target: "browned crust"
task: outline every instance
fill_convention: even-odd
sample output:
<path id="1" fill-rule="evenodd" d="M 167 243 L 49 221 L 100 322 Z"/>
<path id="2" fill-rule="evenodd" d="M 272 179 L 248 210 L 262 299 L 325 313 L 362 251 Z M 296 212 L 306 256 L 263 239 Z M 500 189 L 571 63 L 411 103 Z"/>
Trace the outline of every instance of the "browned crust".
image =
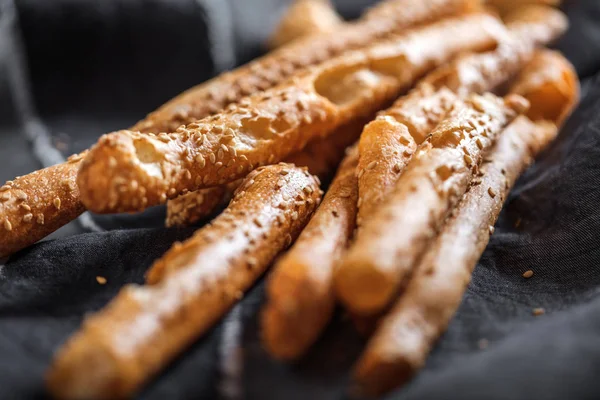
<path id="1" fill-rule="evenodd" d="M 509 15 L 515 11 L 522 7 L 526 7 L 534 5 L 545 6 L 559 6 L 562 1 L 560 0 L 486 0 L 487 3 L 499 11 L 501 15 L 505 16 Z"/>
<path id="2" fill-rule="evenodd" d="M 80 331 L 70 338 L 56 356 L 47 376 L 47 386 L 55 397 L 67 399 L 106 399 L 130 397 L 136 390 L 208 329 L 241 298 L 243 294 L 269 266 L 276 254 L 289 245 L 300 232 L 318 205 L 321 195 L 317 180 L 305 171 L 287 163 L 256 169 L 244 180 L 226 211 L 184 243 L 173 246 L 149 271 L 146 286 L 127 285 L 106 308 L 85 320 Z"/>
<path id="3" fill-rule="evenodd" d="M 524 116 L 517 118 L 502 134 L 487 156 L 481 172 L 450 217 L 432 246 L 421 261 L 402 296 L 384 320 L 359 361 L 355 369 L 355 378 L 364 393 L 375 395 L 400 386 L 422 367 L 435 342 L 446 328 L 459 305 L 464 292 L 470 280 L 471 273 L 488 242 L 498 215 L 512 185 L 537 154 L 541 152 L 556 136 L 558 130 L 555 122 L 561 122 L 564 115 L 570 114 L 579 100 L 578 79 L 573 67 L 556 52 L 540 51 L 523 71 L 511 89 L 511 93 L 518 93 L 524 87 L 523 93 L 536 92 L 541 88 L 556 87 L 564 90 L 543 90 L 549 93 L 561 92 L 561 96 L 531 97 L 533 109 L 557 110 L 552 113 L 545 113 L 553 122 L 541 120 L 534 122 Z M 560 72 L 544 71 L 548 68 L 559 68 Z"/>
<path id="4" fill-rule="evenodd" d="M 318 138 L 309 143 L 302 151 L 291 155 L 284 161 L 300 167 L 307 167 L 308 171 L 322 180 L 328 180 L 344 156 L 346 148 L 357 140 L 364 125 L 368 120 L 367 118 L 358 120 L 337 129 L 332 135 L 325 138 Z M 210 215 L 217 209 L 228 201 L 241 181 L 236 181 L 225 185 L 203 189 L 180 196 L 167 202 L 167 213 L 166 226 L 184 226 L 193 224 Z"/>
<path id="5" fill-rule="evenodd" d="M 347 245 L 355 226 L 357 194 L 358 192 L 355 172 L 358 160 L 358 148 L 353 146 L 343 161 L 325 196 L 321 205 L 290 251 L 277 262 L 266 286 L 267 300 L 262 312 L 261 326 L 263 342 L 270 354 L 277 358 L 294 359 L 302 355 L 316 340 L 328 322 L 334 310 L 335 302 L 332 287 L 333 269 Z"/>
<path id="6" fill-rule="evenodd" d="M 216 113 L 231 104 L 239 102 L 245 96 L 268 89 L 310 66 L 316 65 L 350 50 L 360 49 L 394 33 L 401 33 L 410 27 L 435 21 L 441 18 L 470 11 L 474 8 L 472 0 L 432 0 L 415 2 L 411 0 L 392 0 L 377 6 L 364 18 L 355 23 L 349 23 L 339 29 L 333 34 L 328 33 L 304 38 L 274 51 L 246 65 L 190 89 L 171 100 L 134 126 L 131 130 L 145 132 L 172 132 L 182 125 L 187 125 L 197 120 Z"/>
<path id="7" fill-rule="evenodd" d="M 274 49 L 303 37 L 320 34 L 329 33 L 337 29 L 343 24 L 343 20 L 337 13 L 329 0 L 296 0 L 286 11 L 269 39 L 269 48 Z"/>
<path id="8" fill-rule="evenodd" d="M 532 105 L 527 113 L 528 117 L 534 121 L 547 120 L 554 121 L 557 125 L 561 126 L 579 101 L 580 95 L 579 81 L 574 67 L 559 52 L 547 50 L 538 50 L 533 58 L 520 74 L 512 86 L 511 92 L 521 95 L 530 101 Z"/>
<path id="9" fill-rule="evenodd" d="M 487 14 L 472 14 L 446 20 L 417 30 L 391 42 L 335 59 L 284 85 L 248 99 L 222 113 L 178 129 L 174 134 L 155 137 L 128 131 L 122 131 L 103 136 L 86 157 L 78 175 L 78 182 L 84 204 L 94 212 L 137 211 L 152 205 L 163 203 L 185 191 L 227 183 L 242 177 L 256 166 L 276 162 L 301 149 L 313 138 L 327 136 L 337 127 L 356 118 L 368 115 L 380 108 L 418 78 L 461 51 L 484 50 L 497 44 L 498 31 L 504 29 L 495 18 Z"/>
<path id="10" fill-rule="evenodd" d="M 75 179 L 82 155 L 72 156 L 68 162 L 34 172 L 7 182 L 0 187 L 0 258 L 11 254 L 41 239 L 77 217 L 86 209 L 79 200 L 79 191 L 75 183 Z"/>
<path id="11" fill-rule="evenodd" d="M 409 276 L 416 262 L 426 249 L 448 213 L 458 201 L 469 185 L 486 149 L 491 146 L 496 136 L 521 112 L 526 108 L 525 100 L 517 96 L 509 96 L 503 101 L 488 93 L 484 96 L 472 95 L 464 102 L 457 102 L 447 118 L 433 131 L 431 136 L 420 146 L 394 188 L 374 214 L 363 223 L 354 242 L 340 266 L 336 271 L 334 282 L 337 296 L 344 305 L 354 313 L 368 315 L 382 311 L 394 298 L 403 280 Z"/>
<path id="12" fill-rule="evenodd" d="M 418 266 L 414 275 L 398 302 L 382 321 L 356 366 L 354 376 L 363 394 L 379 395 L 402 385 L 422 367 L 434 343 L 446 328 L 451 318 L 458 307 L 470 279 L 472 270 L 488 242 L 494 224 L 510 188 L 538 151 L 549 143 L 556 135 L 556 125 L 547 122 L 533 123 L 525 117 L 520 117 L 505 130 L 489 155 L 491 162 L 484 164 L 481 170 L 482 174 L 466 194 L 443 229 Z"/>

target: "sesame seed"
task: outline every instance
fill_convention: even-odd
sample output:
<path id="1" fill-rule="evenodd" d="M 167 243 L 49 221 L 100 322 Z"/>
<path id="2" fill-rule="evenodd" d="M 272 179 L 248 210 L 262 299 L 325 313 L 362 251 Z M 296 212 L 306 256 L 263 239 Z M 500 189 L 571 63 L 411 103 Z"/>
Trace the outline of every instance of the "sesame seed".
<path id="1" fill-rule="evenodd" d="M 464 160 L 467 165 L 468 166 L 470 167 L 471 166 L 473 162 L 472 158 L 468 155 L 465 154 L 464 156 Z"/>
<path id="2" fill-rule="evenodd" d="M 291 216 L 292 220 L 296 221 L 298 218 L 298 213 L 299 212 L 296 211 L 292 212 Z"/>
<path id="3" fill-rule="evenodd" d="M 37 215 L 36 219 L 37 223 L 41 224 L 39 225 L 44 225 L 44 214 L 41 213 Z"/>
<path id="4" fill-rule="evenodd" d="M 206 161 L 202 154 L 198 154 L 195 159 L 196 163 L 197 163 L 199 168 L 204 168 L 206 164 Z"/>
<path id="5" fill-rule="evenodd" d="M 112 156 L 111 155 L 108 159 L 108 164 L 110 168 L 113 168 L 117 166 L 117 160 Z"/>
<path id="6" fill-rule="evenodd" d="M 284 169 L 280 171 L 279 174 L 284 176 L 289 174 L 289 171 Z"/>
<path id="7" fill-rule="evenodd" d="M 368 170 L 372 169 L 376 167 L 378 163 L 377 161 L 373 161 L 369 163 L 366 168 Z"/>
<path id="8" fill-rule="evenodd" d="M 218 168 L 222 167 L 223 165 L 224 164 L 220 161 L 219 161 L 215 163 L 215 167 Z"/>
<path id="9" fill-rule="evenodd" d="M 219 149 L 217 153 L 217 158 L 218 160 L 222 160 L 224 156 L 224 152 L 223 149 Z"/>
<path id="10" fill-rule="evenodd" d="M 4 192 L 0 197 L 0 201 L 6 201 L 10 199 L 11 197 L 11 196 L 10 192 Z"/>
<path id="11" fill-rule="evenodd" d="M 545 314 L 545 309 L 540 307 L 541 308 L 535 308 L 532 310 L 532 314 L 535 316 L 539 316 Z"/>
<path id="12" fill-rule="evenodd" d="M 107 283 L 107 279 L 105 277 L 101 276 L 96 276 L 96 281 L 101 285 L 105 285 Z"/>
<path id="13" fill-rule="evenodd" d="M 243 161 L 247 161 L 248 159 L 246 155 L 241 155 L 239 158 Z"/>
<path id="14" fill-rule="evenodd" d="M 229 151 L 228 147 L 224 144 L 221 144 L 220 146 L 223 151 L 223 152 L 227 152 Z"/>
<path id="15" fill-rule="evenodd" d="M 22 219 L 23 219 L 24 222 L 31 222 L 33 218 L 33 214 L 31 213 L 27 213 L 29 214 L 24 215 Z"/>
<path id="16" fill-rule="evenodd" d="M 479 137 L 478 139 L 477 137 L 476 142 L 477 147 L 481 150 L 484 147 L 482 142 Z"/>
<path id="17" fill-rule="evenodd" d="M 363 168 L 362 171 L 361 169 L 358 173 L 358 176 L 357 176 L 359 180 L 363 175 L 364 173 L 365 172 Z"/>
<path id="18" fill-rule="evenodd" d="M 398 173 L 402 170 L 402 166 L 398 163 L 399 164 L 395 164 L 393 168 L 394 172 Z"/>
<path id="19" fill-rule="evenodd" d="M 57 210 L 60 210 L 61 206 L 61 202 L 60 197 L 59 199 L 58 197 L 53 200 L 53 204 Z"/>
<path id="20" fill-rule="evenodd" d="M 491 196 L 489 197 L 495 198 L 496 194 L 492 187 L 489 187 L 488 190 L 488 194 Z"/>
<path id="21" fill-rule="evenodd" d="M 534 273 L 533 272 L 532 270 L 527 270 L 529 271 L 524 272 L 522 276 L 527 279 L 532 277 Z"/>
<path id="22" fill-rule="evenodd" d="M 314 193 L 313 192 L 314 190 L 309 186 L 305 186 L 303 189 L 304 192 L 308 194 Z"/>
<path id="23" fill-rule="evenodd" d="M 12 187 L 8 185 L 4 185 L 0 187 L 0 192 L 6 191 L 10 189 Z"/>
<path id="24" fill-rule="evenodd" d="M 186 169 L 184 173 L 184 175 L 187 180 L 191 180 L 191 173 L 190 171 Z"/>
<path id="25" fill-rule="evenodd" d="M 220 126 L 215 126 L 212 128 L 213 132 L 217 133 L 221 133 L 223 130 L 224 129 Z"/>
<path id="26" fill-rule="evenodd" d="M 216 157 L 214 153 L 211 153 L 209 156 L 209 161 L 212 163 L 210 164 L 215 164 L 216 162 Z"/>
<path id="27" fill-rule="evenodd" d="M 22 203 L 21 202 L 20 207 L 27 211 L 30 211 L 31 209 L 31 208 L 28 204 Z"/>
<path id="28" fill-rule="evenodd" d="M 12 225 L 6 216 L 3 223 L 4 228 L 8 231 L 12 231 Z"/>
<path id="29" fill-rule="evenodd" d="M 490 224 L 489 229 L 489 234 L 492 235 L 495 231 L 495 230 L 494 226 L 491 226 Z"/>
<path id="30" fill-rule="evenodd" d="M 249 268 L 253 269 L 257 265 L 257 261 L 256 259 L 252 257 L 248 257 L 247 259 L 247 263 L 249 267 Z"/>

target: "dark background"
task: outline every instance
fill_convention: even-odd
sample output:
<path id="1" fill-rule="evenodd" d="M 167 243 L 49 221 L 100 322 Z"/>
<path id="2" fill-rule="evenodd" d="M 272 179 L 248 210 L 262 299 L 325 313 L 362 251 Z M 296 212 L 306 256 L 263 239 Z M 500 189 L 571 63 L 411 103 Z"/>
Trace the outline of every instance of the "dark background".
<path id="1" fill-rule="evenodd" d="M 523 176 L 509 198 L 492 240 L 478 265 L 460 310 L 428 361 L 426 368 L 409 386 L 389 396 L 394 399 L 600 399 L 600 189 L 600 0 L 571 0 L 564 5 L 573 26 L 558 46 L 577 67 L 582 81 L 582 102 L 556 141 Z M 32 171 L 90 146 L 101 133 L 129 126 L 178 92 L 264 52 L 263 44 L 289 0 L 0 0 L 0 182 Z M 137 216 L 86 216 L 55 233 L 53 237 L 15 255 L 0 268 L 0 399 L 45 398 L 41 379 L 55 349 L 78 327 L 85 313 L 101 308 L 125 282 L 142 282 L 143 271 L 176 240 L 187 237 L 193 229 L 162 229 L 162 208 L 158 208 Z M 234 310 L 139 396 L 144 399 L 343 399 L 350 367 L 364 345 L 343 317 L 339 316 L 313 351 L 298 364 L 290 367 L 270 360 L 259 345 L 256 315 L 264 294 L 259 283 Z M 337 0 L 338 10 L 347 18 L 355 18 L 371 0 Z M 544 307 L 546 315 L 532 317 L 532 308 Z M 530 280 L 522 279 L 521 274 L 530 268 L 536 273 Z M 108 283 L 102 287 L 95 282 L 96 275 L 106 276 Z M 481 338 L 489 342 L 487 349 L 480 350 Z"/>

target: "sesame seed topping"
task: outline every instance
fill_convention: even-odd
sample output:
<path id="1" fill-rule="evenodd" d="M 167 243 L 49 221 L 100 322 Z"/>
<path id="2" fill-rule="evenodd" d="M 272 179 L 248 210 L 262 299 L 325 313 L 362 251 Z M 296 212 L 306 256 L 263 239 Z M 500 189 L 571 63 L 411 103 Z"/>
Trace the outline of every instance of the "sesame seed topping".
<path id="1" fill-rule="evenodd" d="M 368 170 L 372 169 L 376 167 L 378 163 L 377 161 L 373 161 L 369 163 L 366 168 Z"/>
<path id="2" fill-rule="evenodd" d="M 11 197 L 11 196 L 10 192 L 4 192 L 0 197 L 0 201 L 6 201 L 10 199 Z"/>
<path id="3" fill-rule="evenodd" d="M 8 219 L 9 218 L 5 217 L 4 220 L 3 224 L 4 228 L 8 231 L 12 231 L 12 225 Z"/>
<path id="4" fill-rule="evenodd" d="M 12 187 L 8 185 L 4 185 L 0 187 L 0 192 L 6 191 L 10 189 Z"/>
<path id="5" fill-rule="evenodd" d="M 216 162 L 216 157 L 214 153 L 211 153 L 209 156 L 209 161 L 212 163 L 210 164 L 215 164 Z"/>
<path id="6" fill-rule="evenodd" d="M 297 211 L 293 211 L 291 215 L 291 219 L 295 221 L 298 219 L 298 213 Z"/>
<path id="7" fill-rule="evenodd" d="M 464 160 L 467 165 L 468 166 L 470 167 L 472 165 L 473 161 L 471 157 L 469 155 L 465 154 L 464 156 Z"/>
<path id="8" fill-rule="evenodd" d="M 60 197 L 59 199 L 58 197 L 53 200 L 53 204 L 57 210 L 60 210 L 61 206 L 61 202 Z"/>
<path id="9" fill-rule="evenodd" d="M 402 168 L 401 164 L 397 163 L 399 164 L 395 164 L 393 168 L 394 172 L 399 173 L 402 169 Z"/>
<path id="10" fill-rule="evenodd" d="M 358 173 L 358 176 L 357 176 L 359 180 L 363 175 L 364 173 L 365 172 L 363 168 L 362 171 L 361 169 Z"/>
<path id="11" fill-rule="evenodd" d="M 219 149 L 217 153 L 217 158 L 218 160 L 222 160 L 224 156 L 224 152 L 223 149 Z"/>
<path id="12" fill-rule="evenodd" d="M 29 214 L 24 215 L 22 219 L 23 219 L 24 222 L 31 222 L 33 218 L 33 214 L 31 213 L 27 213 Z"/>
<path id="13" fill-rule="evenodd" d="M 20 207 L 27 211 L 30 211 L 31 209 L 31 208 L 28 204 L 22 203 L 21 202 Z"/>
<path id="14" fill-rule="evenodd" d="M 489 234 L 492 235 L 495 231 L 495 227 L 490 225 L 488 229 L 489 229 Z"/>
<path id="15" fill-rule="evenodd" d="M 206 161 L 202 154 L 198 154 L 195 159 L 196 163 L 197 163 L 199 168 L 204 168 L 206 164 Z"/>
<path id="16" fill-rule="evenodd" d="M 495 198 L 496 194 L 493 188 L 491 187 L 488 188 L 488 194 L 491 196 L 489 197 Z"/>
<path id="17" fill-rule="evenodd" d="M 527 270 L 529 271 L 524 272 L 522 276 L 527 279 L 532 277 L 534 273 L 533 272 L 532 270 Z"/>

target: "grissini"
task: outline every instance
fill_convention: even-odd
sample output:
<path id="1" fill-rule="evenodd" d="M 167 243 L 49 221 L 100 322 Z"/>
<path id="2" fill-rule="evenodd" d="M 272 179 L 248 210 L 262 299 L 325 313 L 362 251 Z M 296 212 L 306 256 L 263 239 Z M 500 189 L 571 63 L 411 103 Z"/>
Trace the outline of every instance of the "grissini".
<path id="1" fill-rule="evenodd" d="M 358 390 L 362 395 L 377 396 L 402 385 L 422 367 L 431 348 L 446 327 L 455 311 L 470 280 L 471 271 L 487 244 L 490 232 L 508 191 L 515 179 L 527 165 L 532 155 L 530 149 L 552 140 L 556 133 L 556 127 L 551 123 L 534 124 L 525 117 L 521 117 L 508 127 L 498 141 L 497 147 L 489 155 L 495 162 L 481 166 L 483 177 L 479 178 L 461 202 L 433 245 L 428 250 L 398 302 L 383 319 L 357 364 L 354 375 Z"/>
<path id="2" fill-rule="evenodd" d="M 284 359 L 294 359 L 302 355 L 317 339 L 329 320 L 334 310 L 335 302 L 332 286 L 333 269 L 349 241 L 355 225 L 358 192 L 356 174 L 356 168 L 358 160 L 358 148 L 353 146 L 341 164 L 320 206 L 293 246 L 275 265 L 266 285 L 266 303 L 262 311 L 261 320 L 262 340 L 266 348 L 273 357 Z"/>
<path id="3" fill-rule="evenodd" d="M 446 328 L 458 307 L 471 277 L 471 273 L 487 244 L 500 210 L 514 182 L 535 157 L 541 151 L 554 139 L 565 116 L 573 110 L 579 99 L 578 79 L 573 67 L 558 53 L 541 49 L 521 73 L 510 91 L 514 93 L 519 92 L 527 81 L 527 93 L 538 92 L 537 88 L 551 95 L 545 97 L 535 96 L 529 97 L 533 109 L 554 110 L 544 114 L 544 118 L 533 122 L 525 116 L 518 117 L 502 134 L 490 153 L 486 155 L 487 161 L 481 168 L 482 174 L 463 198 L 420 263 L 401 297 L 383 320 L 378 330 L 366 348 L 355 369 L 355 379 L 362 390 L 368 394 L 379 394 L 401 385 L 421 368 L 435 342 Z M 561 73 L 544 73 L 547 68 L 559 68 Z M 566 89 L 567 82 L 571 89 Z"/>
<path id="4" fill-rule="evenodd" d="M 415 264 L 431 242 L 436 232 L 448 213 L 458 201 L 469 185 L 485 152 L 504 128 L 519 114 L 526 110 L 528 102 L 520 96 L 512 95 L 502 100 L 491 94 L 473 95 L 464 101 L 455 102 L 454 108 L 417 150 L 410 163 L 376 213 L 363 223 L 353 243 L 335 274 L 334 285 L 339 300 L 352 312 L 362 315 L 378 314 L 394 299 L 404 279 L 410 275 Z"/>
<path id="5" fill-rule="evenodd" d="M 344 156 L 347 147 L 356 142 L 364 125 L 370 118 L 354 121 L 337 129 L 333 134 L 325 138 L 318 138 L 309 143 L 303 150 L 288 157 L 285 162 L 301 167 L 306 167 L 310 173 L 322 180 L 329 180 L 332 174 Z M 166 226 L 184 226 L 191 225 L 210 215 L 221 206 L 226 204 L 241 181 L 239 180 L 225 185 L 204 189 L 182 195 L 167 202 L 167 211 Z"/>
<path id="6" fill-rule="evenodd" d="M 412 0 L 390 0 L 378 5 L 357 22 L 344 25 L 335 32 L 304 38 L 274 51 L 246 65 L 192 88 L 177 96 L 152 113 L 133 127 L 132 131 L 153 132 L 172 132 L 182 125 L 187 125 L 217 112 L 251 94 L 265 90 L 274 86 L 309 66 L 313 66 L 348 51 L 363 48 L 382 38 L 399 33 L 413 26 L 432 22 L 445 17 L 473 11 L 481 6 L 479 1 L 469 0 L 427 0 L 416 2 Z"/>
<path id="7" fill-rule="evenodd" d="M 442 21 L 414 31 L 390 42 L 340 57 L 297 77 L 285 85 L 249 98 L 224 112 L 181 128 L 174 134 L 154 137 L 129 131 L 121 131 L 103 136 L 84 159 L 77 180 L 83 203 L 92 211 L 99 212 L 138 211 L 150 206 L 163 203 L 185 191 L 225 184 L 242 177 L 257 166 L 276 162 L 301 149 L 312 139 L 329 135 L 340 125 L 372 113 L 383 106 L 425 73 L 462 51 L 484 50 L 497 45 L 498 32 L 504 32 L 505 27 L 489 14 L 476 13 Z"/>
<path id="8" fill-rule="evenodd" d="M 229 73 L 223 74 L 176 97 L 135 125 L 132 130 L 147 133 L 171 132 L 180 126 L 219 112 L 226 106 L 246 96 L 274 86 L 300 71 L 347 51 L 367 46 L 384 37 L 398 33 L 412 26 L 433 21 L 448 16 L 473 11 L 479 7 L 478 0 L 429 0 L 415 3 L 411 0 L 392 0 L 383 2 L 369 12 L 368 17 L 355 23 L 346 24 L 340 33 L 301 40 Z M 8 220 L 13 229 L 0 231 L 4 245 L 0 252 L 1 258 L 30 245 L 77 217 L 85 210 L 77 190 L 72 190 L 68 201 L 63 201 L 60 211 L 50 202 L 36 202 L 37 213 L 45 216 L 44 224 L 20 224 L 23 217 L 22 210 L 11 206 L 0 208 L 0 221 Z M 65 198 L 61 184 L 43 185 L 46 180 L 60 182 L 67 180 L 68 188 L 76 185 L 75 176 L 81 164 L 77 161 L 42 169 L 32 175 L 22 176 L 20 189 L 31 199 L 43 192 L 45 199 Z M 77 159 L 86 155 L 82 153 L 73 157 Z M 204 207 L 215 197 L 206 200 Z M 380 7 L 383 12 L 377 12 Z"/>
<path id="9" fill-rule="evenodd" d="M 302 169 L 286 164 L 279 164 L 254 170 L 239 188 L 226 211 L 184 243 L 176 245 L 152 266 L 147 277 L 147 286 L 128 285 L 101 311 L 87 318 L 79 331 L 74 334 L 58 352 L 47 374 L 47 387 L 53 396 L 63 399 L 108 399 L 129 397 L 184 349 L 204 333 L 229 310 L 264 272 L 278 252 L 290 244 L 300 232 L 319 203 L 321 193 L 316 179 Z"/>
<path id="10" fill-rule="evenodd" d="M 333 6 L 329 0 L 297 0 L 286 10 L 279 23 L 269 38 L 269 48 L 276 49 L 297 39 L 311 35 L 330 33 L 339 28 L 344 22 L 342 18 L 338 15 Z"/>
<path id="11" fill-rule="evenodd" d="M 65 163 L 50 167 L 7 182 L 0 187 L 0 258 L 7 256 L 41 239 L 78 216 L 86 209 L 79 200 L 79 190 L 75 183 L 79 163 L 84 154 L 73 156 Z"/>

